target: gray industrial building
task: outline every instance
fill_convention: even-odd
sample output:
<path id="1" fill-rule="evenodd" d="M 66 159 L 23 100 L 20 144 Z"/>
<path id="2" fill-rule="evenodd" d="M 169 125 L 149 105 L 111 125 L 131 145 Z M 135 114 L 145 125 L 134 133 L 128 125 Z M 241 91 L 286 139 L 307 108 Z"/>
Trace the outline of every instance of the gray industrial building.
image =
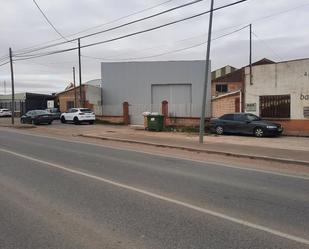
<path id="1" fill-rule="evenodd" d="M 39 109 L 46 109 L 47 107 L 47 101 L 56 99 L 55 98 L 55 96 L 46 94 L 42 94 L 25 92 L 23 93 L 15 93 L 14 97 L 15 97 L 14 109 L 17 114 L 17 115 L 21 115 L 25 113 L 30 110 Z M 0 95 L 0 108 L 6 108 L 12 110 L 12 103 L 11 101 L 12 95 L 8 94 L 10 95 Z"/>
<path id="2" fill-rule="evenodd" d="M 199 60 L 193 61 L 171 61 L 137 62 L 102 62 L 101 68 L 103 87 L 103 115 L 117 115 L 121 114 L 121 106 L 124 101 L 129 102 L 129 111 L 131 124 L 142 124 L 143 120 L 142 113 L 146 111 L 155 112 L 161 112 L 161 104 L 165 99 L 169 104 L 169 115 L 173 117 L 199 117 L 201 113 L 201 109 L 205 72 L 205 61 Z M 209 84 L 208 89 L 206 118 L 211 116 L 211 87 Z"/>

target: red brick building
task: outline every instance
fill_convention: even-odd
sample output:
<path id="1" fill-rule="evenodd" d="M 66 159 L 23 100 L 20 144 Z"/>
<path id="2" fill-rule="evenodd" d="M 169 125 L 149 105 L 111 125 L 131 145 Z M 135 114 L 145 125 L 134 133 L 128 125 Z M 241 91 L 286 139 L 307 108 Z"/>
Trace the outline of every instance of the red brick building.
<path id="1" fill-rule="evenodd" d="M 221 76 L 212 80 L 212 117 L 218 117 L 226 113 L 231 112 L 243 112 L 245 104 L 244 102 L 245 86 L 245 67 L 242 68 L 227 74 Z M 274 62 L 265 58 L 252 64 L 252 66 L 268 64 L 272 64 L 276 62 Z"/>

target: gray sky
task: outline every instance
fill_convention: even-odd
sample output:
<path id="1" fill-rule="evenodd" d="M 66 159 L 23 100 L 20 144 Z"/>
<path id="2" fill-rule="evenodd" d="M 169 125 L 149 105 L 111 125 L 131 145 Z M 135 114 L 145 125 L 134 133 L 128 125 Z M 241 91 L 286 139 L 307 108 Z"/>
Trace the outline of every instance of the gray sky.
<path id="1" fill-rule="evenodd" d="M 309 57 L 309 34 L 308 30 L 309 22 L 308 14 L 309 10 L 309 0 L 250 0 L 244 3 L 216 12 L 214 16 L 213 31 L 213 38 L 233 31 L 252 22 L 253 30 L 257 37 L 253 36 L 253 59 L 257 60 L 265 57 L 277 61 Z M 147 60 L 176 60 L 205 59 L 206 45 L 198 46 L 194 48 L 178 52 L 155 57 L 153 56 L 199 44 L 206 40 L 206 35 L 208 24 L 208 15 L 151 32 L 122 40 L 89 48 L 82 49 L 82 55 L 103 58 L 115 61 L 126 59 Z M 168 0 L 37 0 L 38 4 L 58 30 L 65 36 L 96 26 L 161 3 Z M 14 51 L 61 38 L 47 22 L 34 4 L 32 0 L 0 0 L 1 13 L 0 18 L 0 57 L 7 55 L 9 46 Z M 72 66 L 78 67 L 77 50 L 67 53 L 54 55 L 25 61 L 19 61 L 14 63 L 16 86 L 16 92 L 26 91 L 48 93 L 63 90 L 72 79 Z M 229 36 L 213 41 L 211 49 L 212 69 L 216 69 L 227 64 L 238 67 L 248 64 L 249 34 L 248 28 Z M 83 44 L 104 40 L 158 25 L 204 11 L 209 9 L 210 1 L 205 0 L 200 3 L 124 28 L 82 40 Z M 110 24 L 89 30 L 83 34 L 108 28 L 185 3 L 192 0 L 172 0 L 165 4 L 150 10 Z M 100 78 L 100 59 L 92 59 L 85 57 L 82 60 L 83 67 L 82 72 L 84 81 Z M 10 76 L 9 65 L 0 67 L 0 95 L 4 92 L 3 81 L 6 80 L 7 92 L 10 91 Z M 235 0 L 214 0 L 217 7 Z M 50 50 L 72 47 L 75 44 L 64 45 Z M 137 58 L 150 57 L 143 59 Z"/>

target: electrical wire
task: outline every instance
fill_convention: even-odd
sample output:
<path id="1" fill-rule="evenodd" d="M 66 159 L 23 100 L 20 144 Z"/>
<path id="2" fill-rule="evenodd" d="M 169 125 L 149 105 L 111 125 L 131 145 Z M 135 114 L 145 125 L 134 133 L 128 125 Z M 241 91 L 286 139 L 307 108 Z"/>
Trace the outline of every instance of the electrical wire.
<path id="1" fill-rule="evenodd" d="M 250 23 L 254 23 L 265 19 L 274 17 L 294 10 L 308 6 L 309 4 L 303 4 L 301 5 L 274 13 L 260 18 L 255 19 L 249 22 Z M 95 27 L 94 26 L 93 29 L 100 26 L 102 26 L 113 23 L 120 20 L 143 12 L 165 4 L 174 0 L 170 0 L 162 3 L 145 9 L 119 18 L 103 24 L 99 25 Z M 59 39 L 55 39 L 57 40 L 53 40 L 39 44 L 26 48 L 18 50 L 15 51 L 18 52 L 29 49 L 37 47 L 41 45 L 47 44 L 51 42 L 61 40 Z M 88 29 L 72 34 L 66 37 L 70 37 L 77 34 L 82 33 L 88 30 L 92 29 L 92 28 L 89 28 Z M 230 28 L 238 27 L 245 24 L 237 24 L 239 25 L 230 26 Z M 59 44 L 60 45 L 63 43 Z"/>
<path id="2" fill-rule="evenodd" d="M 88 28 L 72 34 L 65 36 L 67 37 L 71 37 L 81 33 L 84 33 L 88 31 L 96 28 L 105 26 L 127 18 L 133 16 L 150 10 L 166 4 L 176 0 L 169 0 L 146 8 L 132 13 L 125 16 L 120 17 L 112 20 L 105 23 Z M 17 50 L 14 51 L 19 52 L 23 52 L 26 50 L 27 50 L 42 46 L 42 45 L 49 44 L 49 43 L 57 41 L 62 40 L 62 38 L 58 38 L 58 39 L 51 40 L 25 48 Z"/>
<path id="3" fill-rule="evenodd" d="M 180 52 L 191 49 L 197 47 L 207 44 L 207 41 L 205 41 L 203 42 L 189 46 L 179 49 L 169 51 L 153 55 L 147 56 L 129 58 L 119 59 L 110 59 L 111 62 L 112 61 L 122 61 L 137 60 L 153 58 L 162 56 L 174 53 Z M 248 27 L 250 25 L 247 25 L 243 27 L 228 33 L 224 34 L 212 39 L 211 41 L 214 41 L 222 38 L 233 34 L 242 30 Z M 109 59 L 101 58 L 97 57 L 87 56 L 84 55 L 83 57 L 96 59 L 97 60 L 109 60 Z"/>
<path id="4" fill-rule="evenodd" d="M 33 2 L 36 6 L 45 19 L 48 23 L 54 30 L 57 34 L 65 40 L 67 41 L 67 38 L 61 34 L 53 24 L 48 18 L 41 8 L 40 7 L 35 0 L 33 0 Z"/>
<path id="5" fill-rule="evenodd" d="M 30 53 L 42 50 L 48 48 L 64 44 L 69 42 L 73 42 L 79 39 L 82 39 L 87 38 L 93 36 L 111 31 L 125 27 L 133 24 L 147 20 L 164 14 L 183 8 L 203 1 L 205 0 L 195 0 L 188 3 L 176 6 L 176 7 L 171 8 L 164 11 L 159 12 L 155 14 L 151 15 L 129 22 L 110 28 L 100 31 L 83 36 L 69 40 L 66 39 L 66 41 L 46 46 L 41 48 L 35 49 L 31 51 L 19 53 L 19 55 L 24 54 Z M 248 0 L 244 0 L 242 1 L 246 1 Z"/>
<path id="6" fill-rule="evenodd" d="M 184 18 L 174 21 L 161 25 L 157 26 L 144 30 L 143 30 L 125 35 L 110 39 L 98 42 L 92 43 L 85 45 L 79 47 L 84 48 L 85 48 L 115 41 L 130 37 L 137 35 L 155 30 L 172 25 L 178 23 L 183 22 L 209 13 L 211 12 L 210 10 L 201 13 Z M 15 59 L 18 60 L 23 60 L 41 57 L 43 56 L 55 54 L 70 51 L 77 49 L 78 49 L 78 47 L 74 47 L 69 49 L 57 51 L 52 52 L 44 54 L 34 54 L 28 55 L 28 57 L 21 55 L 16 55 L 16 57 L 19 57 L 23 59 Z M 216 8 L 212 11 L 216 11 L 238 4 L 248 1 L 249 0 L 240 0 L 229 4 L 227 4 Z"/>
<path id="7" fill-rule="evenodd" d="M 10 61 L 0 64 L 0 67 L 10 63 Z"/>
<path id="8" fill-rule="evenodd" d="M 264 46 L 270 50 L 275 56 L 279 58 L 280 61 L 283 61 L 283 58 L 270 46 L 265 42 L 267 41 L 265 41 L 260 38 L 259 37 L 257 34 L 252 31 L 252 33 L 260 42 L 264 44 Z"/>

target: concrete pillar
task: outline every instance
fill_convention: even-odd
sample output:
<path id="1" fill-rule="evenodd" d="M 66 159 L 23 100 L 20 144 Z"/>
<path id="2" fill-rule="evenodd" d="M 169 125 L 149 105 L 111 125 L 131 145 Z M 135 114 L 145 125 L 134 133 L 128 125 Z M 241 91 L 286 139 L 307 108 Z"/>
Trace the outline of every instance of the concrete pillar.
<path id="1" fill-rule="evenodd" d="M 129 103 L 127 102 L 123 102 L 123 121 L 125 125 L 128 125 L 129 123 Z"/>

